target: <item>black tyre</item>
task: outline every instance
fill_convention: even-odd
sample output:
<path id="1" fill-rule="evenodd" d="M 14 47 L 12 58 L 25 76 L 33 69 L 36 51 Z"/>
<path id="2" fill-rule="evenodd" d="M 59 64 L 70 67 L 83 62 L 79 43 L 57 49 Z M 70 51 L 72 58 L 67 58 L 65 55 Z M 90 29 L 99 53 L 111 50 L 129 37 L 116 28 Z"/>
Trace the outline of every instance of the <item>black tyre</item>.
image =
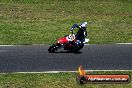
<path id="1" fill-rule="evenodd" d="M 54 53 L 57 49 L 56 44 L 53 44 L 53 45 L 49 47 L 48 51 L 50 52 L 48 53 Z"/>
<path id="2" fill-rule="evenodd" d="M 57 49 L 61 48 L 61 44 L 57 43 L 55 44 L 53 44 L 53 45 L 49 47 L 48 51 L 50 52 L 48 53 L 56 53 L 54 52 L 58 50 Z"/>
<path id="3" fill-rule="evenodd" d="M 83 48 L 84 44 L 82 43 L 78 43 L 80 44 L 75 44 L 73 47 L 73 51 L 76 52 L 77 52 L 81 49 Z"/>
<path id="4" fill-rule="evenodd" d="M 84 47 L 82 46 L 74 46 L 73 50 L 71 50 L 75 53 L 80 52 L 78 51 Z"/>

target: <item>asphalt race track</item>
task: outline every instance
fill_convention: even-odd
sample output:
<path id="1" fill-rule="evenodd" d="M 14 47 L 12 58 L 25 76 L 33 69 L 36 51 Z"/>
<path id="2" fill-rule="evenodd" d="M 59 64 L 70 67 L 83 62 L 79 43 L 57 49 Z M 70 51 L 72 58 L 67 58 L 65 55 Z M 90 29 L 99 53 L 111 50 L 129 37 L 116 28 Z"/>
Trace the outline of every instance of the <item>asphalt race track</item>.
<path id="1" fill-rule="evenodd" d="M 49 46 L 40 45 L 22 46 L 0 46 L 0 72 L 34 72 L 53 71 L 74 71 L 79 67 L 77 66 L 82 65 L 85 69 L 90 70 L 132 70 L 132 45 L 119 45 L 113 44 L 115 45 L 87 45 L 82 49 L 80 53 L 77 54 L 73 53 L 68 53 L 61 50 L 56 53 L 48 53 L 47 49 L 48 49 Z"/>

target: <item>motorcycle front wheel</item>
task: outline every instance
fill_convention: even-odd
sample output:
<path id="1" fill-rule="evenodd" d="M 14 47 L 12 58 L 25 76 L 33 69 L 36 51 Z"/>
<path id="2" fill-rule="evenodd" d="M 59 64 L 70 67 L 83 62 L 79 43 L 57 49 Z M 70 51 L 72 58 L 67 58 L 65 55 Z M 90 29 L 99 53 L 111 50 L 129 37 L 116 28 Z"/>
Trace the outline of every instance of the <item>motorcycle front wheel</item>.
<path id="1" fill-rule="evenodd" d="M 55 53 L 56 50 L 57 52 L 57 48 L 58 49 L 60 45 L 58 44 L 53 44 L 53 45 L 49 47 L 48 51 L 50 52 L 48 53 Z"/>

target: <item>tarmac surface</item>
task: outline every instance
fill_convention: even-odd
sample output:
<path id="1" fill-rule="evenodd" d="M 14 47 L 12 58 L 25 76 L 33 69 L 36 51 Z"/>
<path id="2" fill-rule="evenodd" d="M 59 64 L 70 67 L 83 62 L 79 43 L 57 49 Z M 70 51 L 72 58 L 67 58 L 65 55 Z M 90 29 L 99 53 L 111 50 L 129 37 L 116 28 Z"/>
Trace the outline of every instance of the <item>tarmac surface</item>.
<path id="1" fill-rule="evenodd" d="M 78 67 L 78 66 L 82 65 L 86 70 L 132 70 L 132 45 L 118 45 L 115 44 L 111 45 L 86 45 L 81 51 L 80 49 L 80 53 L 69 53 L 65 51 L 62 49 L 56 53 L 49 53 L 48 50 L 49 45 L 30 45 L 32 46 L 26 45 L 8 46 L 0 46 L 0 71 L 1 73 L 6 72 L 36 72 L 55 71 L 76 71 Z"/>

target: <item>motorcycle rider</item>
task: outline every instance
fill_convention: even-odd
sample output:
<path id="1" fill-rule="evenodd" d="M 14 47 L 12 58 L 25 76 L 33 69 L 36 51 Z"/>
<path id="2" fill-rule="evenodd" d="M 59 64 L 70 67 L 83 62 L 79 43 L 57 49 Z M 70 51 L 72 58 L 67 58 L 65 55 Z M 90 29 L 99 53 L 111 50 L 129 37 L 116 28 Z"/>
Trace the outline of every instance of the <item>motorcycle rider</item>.
<path id="1" fill-rule="evenodd" d="M 84 44 L 83 42 L 84 42 L 87 35 L 87 31 L 86 30 L 87 26 L 87 22 L 82 22 L 84 23 L 79 24 L 81 25 L 75 24 L 71 27 L 70 31 L 73 33 L 73 30 L 76 28 L 78 28 L 78 31 L 76 35 L 75 35 L 77 40 L 76 44 L 80 46 L 83 46 L 81 48 L 85 45 Z"/>
<path id="2" fill-rule="evenodd" d="M 88 41 L 86 40 L 85 39 L 87 35 L 86 26 L 87 28 L 87 22 L 84 22 L 80 24 L 81 25 L 75 24 L 73 25 L 70 30 L 72 33 L 73 34 L 71 34 L 59 39 L 57 43 L 52 45 L 53 46 L 50 46 L 48 50 L 50 53 L 55 53 L 53 52 L 58 51 L 56 50 L 62 47 L 65 49 L 63 50 L 68 50 L 66 51 L 71 52 L 78 53 L 80 49 L 82 49 L 84 45 L 84 42 Z M 75 28 L 76 28 L 78 28 L 78 31 L 74 36 L 73 31 Z"/>

